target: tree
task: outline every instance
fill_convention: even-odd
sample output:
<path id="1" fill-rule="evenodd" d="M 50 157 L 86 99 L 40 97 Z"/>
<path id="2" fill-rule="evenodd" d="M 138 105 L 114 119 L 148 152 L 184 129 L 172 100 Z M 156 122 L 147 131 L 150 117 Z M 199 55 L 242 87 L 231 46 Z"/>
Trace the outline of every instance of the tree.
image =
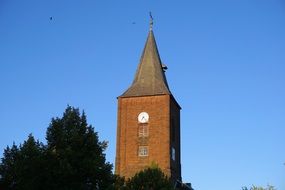
<path id="1" fill-rule="evenodd" d="M 243 187 L 242 190 L 276 190 L 274 187 L 274 186 L 269 185 L 268 184 L 266 188 L 255 186 L 254 185 L 248 189 L 247 187 Z"/>
<path id="2" fill-rule="evenodd" d="M 17 179 L 16 181 L 16 176 L 15 176 L 17 172 L 16 173 L 17 168 L 16 167 L 19 153 L 19 149 L 18 148 L 14 143 L 11 148 L 8 145 L 7 147 L 4 151 L 4 156 L 1 160 L 0 169 L 0 186 L 4 189 L 11 189 L 15 186 Z"/>
<path id="3" fill-rule="evenodd" d="M 99 141 L 98 135 L 92 126 L 87 124 L 86 116 L 84 112 L 81 114 L 79 110 L 72 107 L 68 106 L 65 111 L 62 118 L 52 118 L 51 122 L 47 130 L 46 136 L 47 144 L 45 145 L 35 140 L 33 136 L 29 135 L 28 139 L 19 147 L 14 144 L 11 148 L 7 147 L 4 151 L 4 156 L 1 161 L 0 166 L 0 188 L 11 190 L 88 190 L 107 189 L 110 185 L 114 183 L 115 179 L 112 173 L 112 165 L 106 161 L 104 152 L 108 144 L 104 141 Z"/>
<path id="4" fill-rule="evenodd" d="M 129 190 L 126 186 L 126 182 L 125 178 L 118 175 L 113 175 L 113 181 L 111 185 L 106 189 L 109 190 Z"/>
<path id="5" fill-rule="evenodd" d="M 158 190 L 156 189 L 165 190 L 174 190 L 173 184 L 172 184 L 170 179 L 157 167 L 153 167 L 155 168 L 147 168 L 142 171 L 141 171 L 136 174 L 126 182 L 126 185 L 127 189 L 132 190 Z"/>
<path id="6" fill-rule="evenodd" d="M 44 161 L 43 157 L 44 147 L 39 141 L 35 141 L 34 137 L 30 134 L 28 138 L 19 148 L 14 144 L 11 148 L 7 147 L 4 151 L 4 156 L 0 165 L 0 171 L 1 177 L 0 182 L 4 189 L 27 190 L 31 190 L 35 189 L 40 190 L 44 182 L 44 177 L 41 175 L 44 175 Z"/>
<path id="7" fill-rule="evenodd" d="M 91 189 L 105 189 L 113 182 L 112 169 L 112 165 L 106 161 L 104 152 L 107 147 L 106 141 L 100 142 L 97 134 L 92 126 L 87 124 L 86 116 L 84 112 L 81 115 L 78 109 L 68 106 L 65 111 L 62 118 L 53 118 L 48 128 L 46 137 L 47 141 L 47 157 L 49 161 L 49 166 L 51 174 L 48 181 L 52 182 L 49 188 L 52 189 L 70 190 Z"/>

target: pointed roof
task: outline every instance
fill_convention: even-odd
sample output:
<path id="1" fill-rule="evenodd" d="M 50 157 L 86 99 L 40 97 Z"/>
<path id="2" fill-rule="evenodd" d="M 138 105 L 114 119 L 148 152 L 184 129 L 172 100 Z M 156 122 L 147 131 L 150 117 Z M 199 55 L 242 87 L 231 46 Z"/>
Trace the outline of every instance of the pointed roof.
<path id="1" fill-rule="evenodd" d="M 171 94 L 167 82 L 164 69 L 166 69 L 165 65 L 162 64 L 160 58 L 155 39 L 152 29 L 152 24 L 147 38 L 147 39 L 137 70 L 132 84 L 120 97 L 144 96 L 151 95 L 156 95 Z"/>

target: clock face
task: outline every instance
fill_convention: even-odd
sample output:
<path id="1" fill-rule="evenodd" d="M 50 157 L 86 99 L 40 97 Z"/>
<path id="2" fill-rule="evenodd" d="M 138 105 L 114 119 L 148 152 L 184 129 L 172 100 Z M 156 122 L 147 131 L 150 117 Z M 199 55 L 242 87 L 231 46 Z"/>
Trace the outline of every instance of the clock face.
<path id="1" fill-rule="evenodd" d="M 138 120 L 140 123 L 144 123 L 148 122 L 149 118 L 149 116 L 147 112 L 141 112 L 138 116 Z"/>

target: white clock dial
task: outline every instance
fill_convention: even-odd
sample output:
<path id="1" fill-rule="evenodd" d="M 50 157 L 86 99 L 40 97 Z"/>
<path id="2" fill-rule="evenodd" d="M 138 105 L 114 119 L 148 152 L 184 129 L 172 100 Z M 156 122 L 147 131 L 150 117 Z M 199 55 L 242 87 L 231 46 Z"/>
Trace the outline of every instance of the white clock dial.
<path id="1" fill-rule="evenodd" d="M 138 120 L 140 123 L 144 123 L 148 122 L 149 118 L 149 116 L 147 112 L 141 112 L 138 116 Z"/>

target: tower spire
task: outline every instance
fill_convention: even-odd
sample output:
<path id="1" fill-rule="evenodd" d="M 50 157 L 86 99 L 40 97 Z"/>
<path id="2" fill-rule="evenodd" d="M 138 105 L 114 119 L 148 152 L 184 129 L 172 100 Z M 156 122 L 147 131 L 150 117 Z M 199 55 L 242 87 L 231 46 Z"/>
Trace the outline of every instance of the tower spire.
<path id="1" fill-rule="evenodd" d="M 153 13 L 149 12 L 150 18 L 150 31 L 154 30 L 153 29 L 153 19 L 152 14 Z"/>
<path id="2" fill-rule="evenodd" d="M 164 70 L 166 69 L 164 65 L 162 65 L 154 35 L 152 30 L 153 20 L 151 13 L 150 14 L 150 29 L 145 45 L 135 76 L 132 85 L 120 96 L 123 97 L 144 96 L 155 95 L 159 95 L 166 94 L 170 95 L 171 93 L 168 86 Z"/>

